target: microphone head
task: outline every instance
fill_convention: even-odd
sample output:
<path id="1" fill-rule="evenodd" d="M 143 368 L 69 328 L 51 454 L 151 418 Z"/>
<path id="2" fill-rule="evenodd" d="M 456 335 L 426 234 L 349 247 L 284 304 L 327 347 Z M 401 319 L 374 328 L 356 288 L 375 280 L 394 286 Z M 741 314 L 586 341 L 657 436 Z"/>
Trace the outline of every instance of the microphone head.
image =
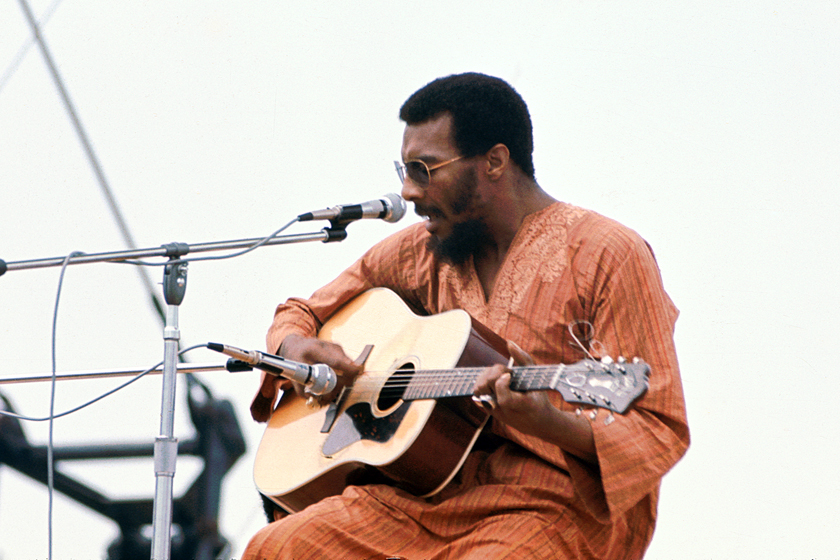
<path id="1" fill-rule="evenodd" d="M 387 208 L 387 212 L 383 220 L 390 223 L 394 223 L 397 222 L 403 218 L 406 212 L 406 202 L 401 196 L 395 193 L 390 193 L 383 196 Z"/>

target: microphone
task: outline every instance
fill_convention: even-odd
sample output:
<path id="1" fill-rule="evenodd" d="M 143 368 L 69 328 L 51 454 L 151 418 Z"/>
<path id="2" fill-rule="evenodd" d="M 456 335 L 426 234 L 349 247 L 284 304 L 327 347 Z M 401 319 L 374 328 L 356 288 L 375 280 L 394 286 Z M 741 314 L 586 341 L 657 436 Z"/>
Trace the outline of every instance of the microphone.
<path id="1" fill-rule="evenodd" d="M 406 203 L 402 197 L 394 193 L 389 193 L 378 199 L 372 200 L 358 204 L 346 204 L 302 214 L 298 216 L 298 221 L 323 220 L 352 221 L 362 219 L 382 219 L 387 222 L 394 223 L 400 220 L 406 214 Z"/>
<path id="2" fill-rule="evenodd" d="M 291 361 L 276 355 L 264 353 L 259 351 L 249 351 L 218 343 L 208 343 L 207 348 L 228 355 L 273 375 L 283 377 L 302 384 L 314 395 L 326 394 L 335 389 L 337 382 L 336 374 L 330 367 L 324 364 L 318 364 L 312 365 Z"/>

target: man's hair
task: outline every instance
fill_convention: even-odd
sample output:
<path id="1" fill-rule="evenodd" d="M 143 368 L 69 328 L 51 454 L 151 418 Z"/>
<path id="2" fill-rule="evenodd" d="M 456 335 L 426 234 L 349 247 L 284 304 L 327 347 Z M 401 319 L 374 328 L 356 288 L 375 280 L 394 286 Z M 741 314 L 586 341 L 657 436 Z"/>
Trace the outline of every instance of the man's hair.
<path id="1" fill-rule="evenodd" d="M 477 73 L 466 73 L 440 78 L 428 84 L 410 96 L 400 109 L 400 119 L 410 125 L 420 124 L 447 112 L 452 114 L 454 141 L 461 155 L 468 157 L 484 154 L 498 143 L 505 144 L 511 155 L 511 159 L 527 175 L 533 180 L 535 174 L 532 156 L 533 148 L 532 124 L 527 105 L 519 94 L 506 82 L 501 79 Z"/>

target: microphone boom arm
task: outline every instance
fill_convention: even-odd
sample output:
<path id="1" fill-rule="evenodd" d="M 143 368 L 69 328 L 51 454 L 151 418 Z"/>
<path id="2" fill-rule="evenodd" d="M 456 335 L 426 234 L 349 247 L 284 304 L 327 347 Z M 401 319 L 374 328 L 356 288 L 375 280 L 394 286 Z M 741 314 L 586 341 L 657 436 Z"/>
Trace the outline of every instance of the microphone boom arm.
<path id="1" fill-rule="evenodd" d="M 246 239 L 199 243 L 190 245 L 181 243 L 163 245 L 159 247 L 99 253 L 82 254 L 71 258 L 68 264 L 86 264 L 100 262 L 116 262 L 153 257 L 168 257 L 173 255 L 172 246 L 179 246 L 182 250 L 178 251 L 181 255 L 202 252 L 250 248 L 265 239 L 263 238 L 250 238 Z M 293 234 L 271 237 L 263 243 L 263 246 L 289 244 L 316 241 L 327 242 L 338 241 L 346 237 L 346 233 L 339 239 L 340 235 L 330 232 L 329 228 L 325 228 L 316 233 Z M 9 271 L 60 266 L 64 263 L 65 257 L 50 258 L 5 262 L 5 269 Z"/>
<path id="2" fill-rule="evenodd" d="M 188 254 L 201 252 L 238 249 L 247 249 L 251 247 L 318 241 L 326 243 L 345 240 L 347 236 L 346 228 L 348 224 L 361 219 L 375 217 L 391 223 L 401 220 L 405 213 L 405 201 L 398 195 L 391 193 L 378 200 L 366 202 L 359 205 L 339 206 L 332 209 L 301 214 L 281 230 L 297 222 L 319 219 L 329 219 L 331 225 L 316 233 L 277 235 L 276 233 L 267 238 L 256 238 L 217 242 L 209 242 L 190 245 L 183 243 L 169 243 L 155 248 L 124 250 L 101 253 L 86 253 L 75 255 L 68 259 L 64 256 L 59 257 L 8 262 L 0 258 L 0 277 L 8 271 L 63 266 L 66 259 L 68 264 L 84 264 L 100 262 L 119 262 L 152 257 L 181 257 Z"/>

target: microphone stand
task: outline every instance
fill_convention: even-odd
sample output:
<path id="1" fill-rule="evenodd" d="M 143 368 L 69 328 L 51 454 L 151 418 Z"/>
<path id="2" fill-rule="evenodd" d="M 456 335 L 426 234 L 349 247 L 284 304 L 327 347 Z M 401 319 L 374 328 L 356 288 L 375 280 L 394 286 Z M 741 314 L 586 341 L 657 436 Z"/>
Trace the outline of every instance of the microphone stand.
<path id="1" fill-rule="evenodd" d="M 185 295 L 188 263 L 180 259 L 188 253 L 247 248 L 261 242 L 260 238 L 190 245 L 183 243 L 172 243 L 153 249 L 141 249 L 74 256 L 68 260 L 68 264 L 77 264 L 99 262 L 118 262 L 132 259 L 163 256 L 170 259 L 164 268 L 163 289 L 167 307 L 165 324 L 163 333 L 164 351 L 160 434 L 156 437 L 154 445 L 154 460 L 156 481 L 153 512 L 153 530 L 151 560 L 169 560 L 171 553 L 171 537 L 173 498 L 173 482 L 177 458 L 178 439 L 174 437 L 174 420 L 178 346 L 180 338 L 179 321 L 179 307 Z M 330 220 L 330 226 L 316 233 L 273 236 L 261 245 L 287 244 L 314 241 L 331 242 L 344 240 L 347 235 L 346 226 L 355 219 Z M 64 264 L 65 257 L 8 262 L 0 260 L 0 277 L 7 271 L 60 266 Z"/>
<path id="2" fill-rule="evenodd" d="M 246 248 L 261 242 L 263 238 L 246 239 L 216 242 L 211 242 L 189 245 L 182 243 L 173 243 L 154 248 L 125 250 L 113 252 L 83 254 L 71 257 L 68 262 L 69 265 L 102 262 L 117 262 L 135 259 L 153 257 L 168 257 L 200 252 Z M 338 222 L 332 221 L 330 227 L 322 229 L 319 233 L 293 234 L 273 237 L 263 243 L 262 246 L 298 243 L 312 241 L 332 242 L 341 241 L 347 237 L 346 226 L 351 222 Z M 0 258 L 0 276 L 9 271 L 62 266 L 66 257 L 49 258 L 7 262 Z"/>
<path id="3" fill-rule="evenodd" d="M 179 323 L 179 307 L 185 294 L 186 286 L 187 262 L 176 262 L 178 257 L 173 255 L 164 270 L 163 290 L 167 308 L 163 337 L 164 341 L 163 386 L 161 410 L 161 422 L 160 435 L 155 439 L 154 450 L 154 464 L 156 480 L 153 513 L 153 531 L 151 560 L 169 560 L 171 552 L 171 537 L 173 494 L 173 483 L 176 465 L 178 440 L 174 436 L 174 421 L 177 361 L 177 354 L 180 337 Z"/>

